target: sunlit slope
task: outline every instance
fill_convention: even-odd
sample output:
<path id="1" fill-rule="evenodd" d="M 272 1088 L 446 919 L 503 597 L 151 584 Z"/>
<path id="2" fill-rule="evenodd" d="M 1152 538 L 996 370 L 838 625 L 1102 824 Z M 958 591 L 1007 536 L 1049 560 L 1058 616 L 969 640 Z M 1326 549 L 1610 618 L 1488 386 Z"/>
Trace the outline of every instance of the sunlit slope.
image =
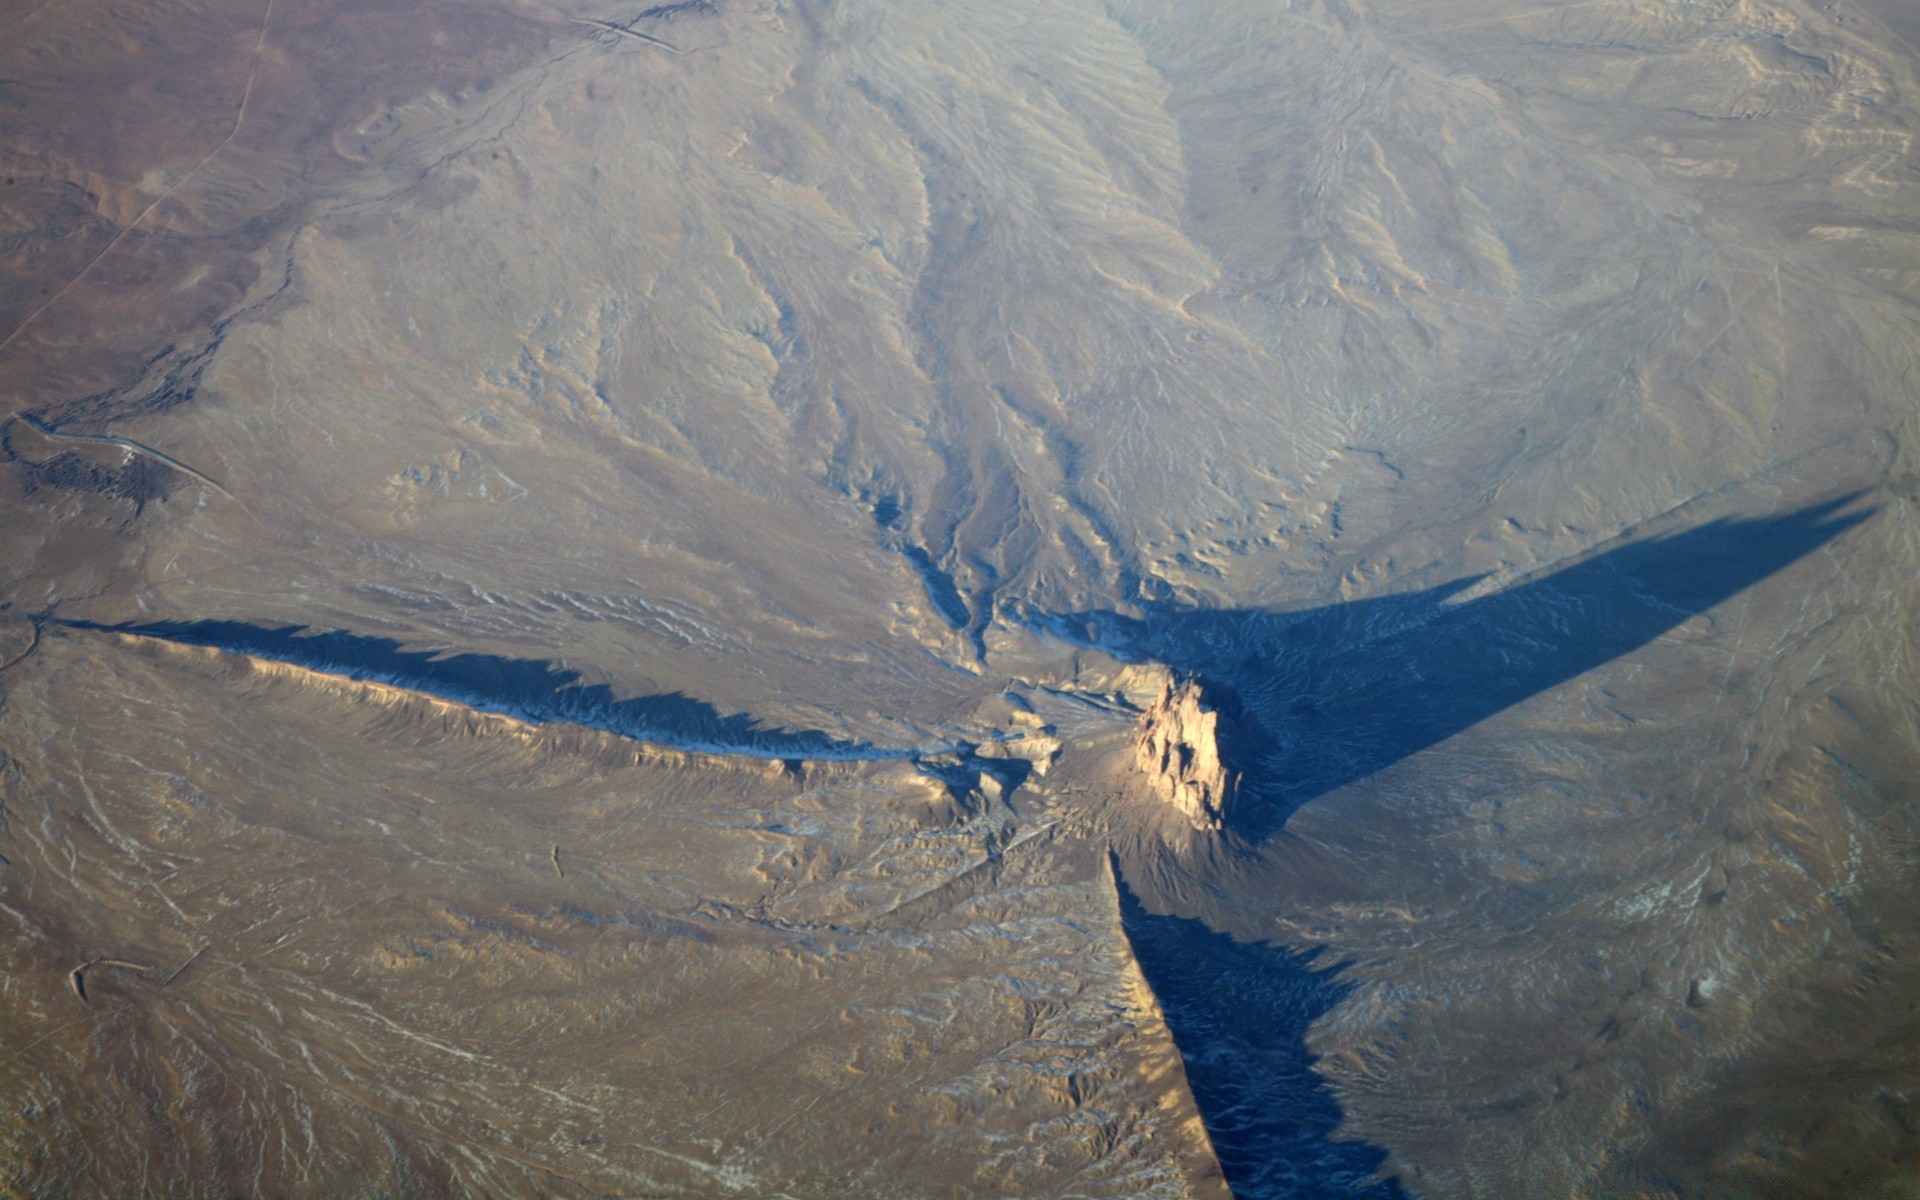
<path id="1" fill-rule="evenodd" d="M 936 660 L 968 661 L 969 642 L 1007 597 L 1054 607 L 1120 602 L 1138 590 L 1138 548 L 1201 526 L 1269 545 L 1299 497 L 1289 482 L 1343 440 L 1337 423 L 1282 403 L 1267 354 L 1238 333 L 1182 307 L 1214 278 L 1212 260 L 1180 232 L 1183 166 L 1162 83 L 1119 27 L 1067 9 L 1033 17 L 880 7 L 818 23 L 745 12 L 674 26 L 687 55 L 621 37 L 575 44 L 463 105 L 399 104 L 364 118 L 367 135 L 340 152 L 397 160 L 377 180 L 418 172 L 418 188 L 395 191 L 356 181 L 288 242 L 277 296 L 224 333 L 195 406 L 197 456 L 225 469 L 246 508 L 207 512 L 167 540 L 151 578 L 174 612 L 388 626 L 487 647 L 544 645 L 616 672 L 626 686 L 685 686 L 696 667 L 709 695 L 757 690 L 788 706 L 816 685 L 741 681 L 749 648 L 838 663 L 866 689 L 893 689 L 896 710 L 949 686 Z M 302 545 L 301 560 L 253 553 L 263 533 Z M 460 592 L 479 600 L 438 621 L 430 609 Z"/>
<path id="2" fill-rule="evenodd" d="M 944 1196 L 954 1187 L 1008 1195 L 1218 1196 L 1204 1134 L 1185 1096 L 1178 1056 L 1127 952 L 1104 859 L 1039 835 L 1010 844 L 1009 812 L 993 790 L 958 794 L 899 765 L 798 768 L 685 756 L 570 727 L 532 727 L 400 691 L 219 653 L 100 635 L 51 635 L 39 655 L 7 678 L 5 803 L 9 826 L 5 1027 L 33 1034 L 8 1043 L 0 1078 L 21 1107 L 0 1145 L 35 1194 L 122 1191 L 145 1172 L 193 1195 L 214 1187 L 275 1194 L 726 1194 Z"/>
<path id="3" fill-rule="evenodd" d="M 1705 8 L 1685 19 L 1593 5 L 1547 23 L 1489 7 L 1413 24 L 1340 8 L 884 5 L 694 13 L 657 25 L 679 51 L 552 16 L 546 60 L 476 88 L 363 102 L 322 155 L 367 168 L 317 190 L 265 259 L 247 316 L 222 330 L 191 408 L 145 424 L 244 498 L 188 516 L 184 496 L 149 542 L 143 595 L 166 613 L 367 627 L 468 647 L 559 651 L 629 688 L 738 696 L 800 724 L 866 721 L 854 694 L 917 722 L 941 719 L 995 611 L 1103 607 L 1165 597 L 1215 604 L 1298 601 L 1471 570 L 1530 567 L 1838 437 L 1859 443 L 1852 483 L 1871 480 L 1893 451 L 1870 433 L 1907 362 L 1905 306 L 1888 307 L 1905 181 L 1878 163 L 1899 140 L 1894 71 L 1848 30 L 1785 11 Z M 1708 65 L 1743 76 L 1692 85 L 1745 107 L 1736 126 L 1676 110 L 1666 94 Z M 1647 33 L 1632 71 L 1598 44 L 1615 25 Z M 858 686 L 831 698 L 801 672 L 818 660 Z M 138 417 L 136 393 L 63 411 Z M 1862 237 L 1894 252 L 1873 276 L 1855 269 Z M 114 599 L 88 615 L 135 615 Z"/>
<path id="4" fill-rule="evenodd" d="M 1872 482 L 1909 435 L 1913 308 L 1887 296 L 1917 263 L 1911 238 L 1920 182 L 1895 165 L 1912 136 L 1913 55 L 1874 26 L 1788 5 L 1656 6 L 1606 2 L 1565 8 L 1481 3 L 1404 7 L 1130 4 L 1117 6 L 1168 79 L 1188 163 L 1187 231 L 1220 263 L 1221 281 L 1191 306 L 1226 313 L 1274 357 L 1286 402 L 1341 418 L 1359 455 L 1329 469 L 1341 486 L 1340 537 L 1312 542 L 1355 595 L 1438 563 L 1429 580 L 1556 559 L 1685 500 L 1770 471 L 1834 440 L 1851 442 L 1860 461 L 1831 478 L 1835 487 Z M 1687 110 L 1686 97 L 1712 96 L 1725 114 Z M 1326 584 L 1287 581 L 1269 595 L 1291 596 Z M 1195 582 L 1201 595 L 1250 591 Z"/>

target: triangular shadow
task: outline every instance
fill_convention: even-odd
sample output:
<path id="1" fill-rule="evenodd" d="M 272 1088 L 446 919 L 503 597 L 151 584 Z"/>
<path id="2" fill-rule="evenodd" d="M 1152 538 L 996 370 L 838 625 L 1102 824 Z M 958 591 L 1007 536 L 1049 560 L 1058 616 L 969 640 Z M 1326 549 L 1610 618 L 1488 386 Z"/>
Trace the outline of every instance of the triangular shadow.
<path id="1" fill-rule="evenodd" d="M 1189 1086 L 1229 1188 L 1238 1200 L 1405 1200 L 1398 1181 L 1376 1179 L 1387 1152 L 1362 1142 L 1331 1139 L 1344 1118 L 1338 1102 L 1314 1067 L 1316 1059 L 1304 1042 L 1308 1027 L 1352 990 L 1335 979 L 1337 968 L 1317 968 L 1314 953 L 1298 954 L 1270 945 L 1238 942 L 1195 919 L 1150 914 L 1115 872 L 1122 922 L 1135 958 L 1162 1011 L 1183 1058 Z"/>
<path id="2" fill-rule="evenodd" d="M 1821 547 L 1874 514 L 1872 508 L 1843 512 L 1861 497 L 1856 493 L 1783 515 L 1715 521 L 1681 532 L 1625 543 L 1554 572 L 1467 602 L 1444 603 L 1480 581 L 1466 578 L 1414 593 L 1287 613 L 1251 609 L 1197 610 L 1170 605 L 1150 608 L 1142 619 L 1099 612 L 1041 617 L 1034 623 L 1059 636 L 1165 664 L 1206 682 L 1234 717 L 1222 751 L 1245 777 L 1232 825 L 1241 836 L 1258 841 L 1278 831 L 1299 806 L 1441 742 L 1513 705 L 1635 650 Z"/>

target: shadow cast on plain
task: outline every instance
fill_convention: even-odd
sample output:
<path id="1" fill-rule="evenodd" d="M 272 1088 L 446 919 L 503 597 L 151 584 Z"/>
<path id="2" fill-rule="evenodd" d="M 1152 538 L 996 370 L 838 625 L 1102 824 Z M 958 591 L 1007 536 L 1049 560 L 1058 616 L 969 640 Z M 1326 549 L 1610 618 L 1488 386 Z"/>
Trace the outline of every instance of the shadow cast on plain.
<path id="1" fill-rule="evenodd" d="M 402 650 L 398 641 L 337 631 L 315 633 L 302 626 L 269 627 L 233 621 L 207 620 L 105 625 L 76 621 L 52 622 L 69 628 L 132 634 L 256 656 L 320 671 L 419 691 L 478 709 L 539 723 L 567 722 L 685 750 L 786 760 L 867 760 L 910 757 L 908 753 L 835 738 L 819 730 L 768 729 L 747 714 L 724 715 L 711 705 L 677 692 L 619 699 L 605 684 L 580 685 L 580 672 L 548 662 L 484 654 Z"/>
<path id="2" fill-rule="evenodd" d="M 1231 830 L 1251 842 L 1274 835 L 1300 805 L 1422 751 L 1525 699 L 1636 650 L 1823 546 L 1872 515 L 1853 495 L 1779 516 L 1716 521 L 1673 534 L 1633 541 L 1491 595 L 1448 604 L 1480 580 L 1466 579 L 1414 593 L 1291 613 L 1160 607 L 1137 619 L 1099 612 L 1046 618 L 1037 623 L 1058 635 L 1135 658 L 1150 658 L 1203 680 L 1230 718 L 1222 754 L 1245 775 Z M 1235 940 L 1194 919 L 1151 914 L 1122 880 L 1118 886 L 1123 927 L 1185 1062 L 1191 1090 L 1229 1186 L 1238 1200 L 1405 1199 L 1398 1182 L 1377 1178 L 1386 1151 L 1363 1143 L 1333 1140 L 1343 1115 L 1304 1042 L 1307 1029 L 1350 990 L 1309 954 Z"/>
<path id="3" fill-rule="evenodd" d="M 1236 833 L 1255 843 L 1277 832 L 1299 806 L 1446 740 L 1502 710 L 1630 653 L 1820 548 L 1872 515 L 1855 494 L 1781 515 L 1719 520 L 1676 533 L 1627 542 L 1560 570 L 1470 601 L 1447 603 L 1480 580 L 1470 577 L 1418 592 L 1289 613 L 1156 607 L 1139 619 L 1101 612 L 1042 617 L 1035 623 L 1055 634 L 1137 659 L 1152 659 L 1203 680 L 1234 717 L 1222 751 L 1246 779 L 1232 823 Z"/>
<path id="4" fill-rule="evenodd" d="M 1332 1139 L 1343 1118 L 1339 1103 L 1313 1067 L 1315 1059 L 1303 1040 L 1311 1023 L 1338 1003 L 1351 988 L 1336 981 L 1336 968 L 1317 969 L 1313 954 L 1296 954 L 1280 947 L 1236 941 L 1197 920 L 1149 913 L 1123 881 L 1118 883 L 1122 922 L 1134 954 L 1181 1051 L 1191 1093 L 1205 1123 L 1226 1182 L 1237 1200 L 1406 1200 L 1397 1181 L 1376 1179 L 1386 1151 L 1365 1143 Z"/>

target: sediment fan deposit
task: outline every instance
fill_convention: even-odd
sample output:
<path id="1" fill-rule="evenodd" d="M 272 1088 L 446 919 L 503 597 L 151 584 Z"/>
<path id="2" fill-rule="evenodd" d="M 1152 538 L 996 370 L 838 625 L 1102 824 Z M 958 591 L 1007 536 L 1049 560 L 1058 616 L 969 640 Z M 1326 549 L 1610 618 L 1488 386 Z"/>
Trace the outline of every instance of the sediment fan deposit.
<path id="1" fill-rule="evenodd" d="M 1240 779 L 1222 761 L 1219 742 L 1221 714 L 1205 702 L 1199 682 L 1191 678 L 1177 683 L 1170 679 L 1152 705 L 1142 714 L 1135 751 L 1135 766 L 1146 778 L 1154 795 L 1183 814 L 1199 830 L 1219 830 L 1224 822 Z"/>
<path id="2" fill-rule="evenodd" d="M 1886 0 L 703 0 L 623 7 L 608 0 L 0 0 L 0 1192 L 8 1195 L 1086 1197 L 1900 1196 L 1920 1185 L 1920 710 L 1920 405 L 1920 22 Z"/>

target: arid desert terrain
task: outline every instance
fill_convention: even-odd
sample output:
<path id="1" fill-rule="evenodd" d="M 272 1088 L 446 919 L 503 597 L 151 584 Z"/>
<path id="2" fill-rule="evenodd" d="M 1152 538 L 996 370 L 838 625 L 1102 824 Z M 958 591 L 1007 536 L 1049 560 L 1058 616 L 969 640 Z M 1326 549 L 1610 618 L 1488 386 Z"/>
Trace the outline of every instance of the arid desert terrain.
<path id="1" fill-rule="evenodd" d="M 1432 1198 L 1920 1197 L 1920 9 L 1900 0 L 837 0 L 0 0 L 0 1197 Z"/>

